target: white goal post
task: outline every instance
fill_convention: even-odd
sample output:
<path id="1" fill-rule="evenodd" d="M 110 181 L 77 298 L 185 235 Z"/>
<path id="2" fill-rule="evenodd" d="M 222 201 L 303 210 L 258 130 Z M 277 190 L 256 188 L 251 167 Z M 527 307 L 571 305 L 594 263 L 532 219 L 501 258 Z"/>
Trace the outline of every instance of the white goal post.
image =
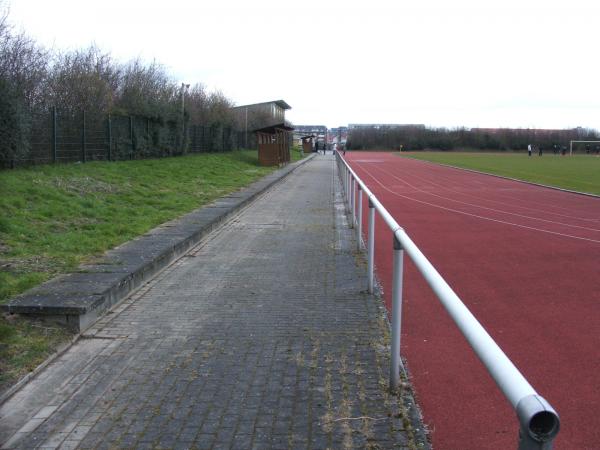
<path id="1" fill-rule="evenodd" d="M 573 143 L 595 143 L 598 145 L 600 145 L 600 140 L 571 140 L 570 143 L 570 154 L 572 157 L 573 151 Z"/>

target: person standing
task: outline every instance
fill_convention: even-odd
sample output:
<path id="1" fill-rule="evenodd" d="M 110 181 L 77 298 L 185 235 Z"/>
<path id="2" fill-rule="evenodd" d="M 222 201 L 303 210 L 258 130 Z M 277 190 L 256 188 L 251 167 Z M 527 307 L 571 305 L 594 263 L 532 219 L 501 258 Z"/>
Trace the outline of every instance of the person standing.
<path id="1" fill-rule="evenodd" d="M 538 156 L 542 156 L 543 154 L 542 146 L 538 146 Z"/>
<path id="2" fill-rule="evenodd" d="M 528 156 L 531 157 L 532 155 L 532 145 L 530 144 L 528 144 L 527 148 L 528 152 Z"/>

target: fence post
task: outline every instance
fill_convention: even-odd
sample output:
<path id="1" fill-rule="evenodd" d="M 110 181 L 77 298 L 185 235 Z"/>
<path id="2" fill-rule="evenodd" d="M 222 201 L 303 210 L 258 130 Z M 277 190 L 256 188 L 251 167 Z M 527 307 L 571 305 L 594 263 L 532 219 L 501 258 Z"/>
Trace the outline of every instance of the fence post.
<path id="1" fill-rule="evenodd" d="M 150 119 L 148 118 L 146 118 L 146 152 L 147 154 L 150 153 L 151 146 L 150 143 Z"/>
<path id="2" fill-rule="evenodd" d="M 86 161 L 86 113 L 84 109 L 82 112 L 82 162 L 85 163 Z"/>
<path id="3" fill-rule="evenodd" d="M 358 188 L 358 200 L 357 223 L 357 249 L 360 251 L 362 247 L 362 196 L 363 192 L 361 187 L 359 183 Z"/>
<path id="4" fill-rule="evenodd" d="M 368 204 L 369 209 L 368 240 L 368 292 L 373 295 L 374 289 L 374 237 L 375 215 L 375 207 L 370 197 Z"/>
<path id="5" fill-rule="evenodd" d="M 112 161 L 112 133 L 111 116 L 112 115 L 108 114 L 108 150 L 107 157 L 108 161 Z"/>
<path id="6" fill-rule="evenodd" d="M 400 356 L 401 321 L 402 309 L 403 268 L 403 247 L 394 233 L 393 242 L 393 248 L 394 252 L 393 263 L 392 305 L 392 319 L 391 354 L 390 381 L 390 390 L 395 391 L 399 388 L 400 368 L 401 363 Z"/>
<path id="7" fill-rule="evenodd" d="M 53 163 L 56 163 L 57 159 L 57 108 L 53 106 L 52 111 L 52 159 Z"/>
<path id="8" fill-rule="evenodd" d="M 130 156 L 130 160 L 132 160 L 135 152 L 134 136 L 133 125 L 133 120 L 132 116 L 129 116 L 129 136 L 131 141 Z"/>

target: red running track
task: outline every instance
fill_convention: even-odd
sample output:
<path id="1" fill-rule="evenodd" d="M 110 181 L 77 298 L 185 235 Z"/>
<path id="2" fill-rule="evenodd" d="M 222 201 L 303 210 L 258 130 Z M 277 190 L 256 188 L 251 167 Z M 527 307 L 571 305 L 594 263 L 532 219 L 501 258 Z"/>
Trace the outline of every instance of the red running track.
<path id="1" fill-rule="evenodd" d="M 600 449 L 600 199 L 531 185 L 400 157 L 389 153 L 350 152 L 345 156 L 351 166 L 409 235 L 537 391 L 553 405 L 561 417 L 561 428 L 555 449 Z M 407 361 L 417 399 L 437 449 L 511 449 L 517 446 L 518 423 L 513 410 L 414 266 L 407 259 L 403 308 L 402 353 Z M 392 235 L 381 218 L 376 217 L 376 265 L 378 277 L 383 286 L 386 305 L 390 310 L 392 251 Z M 367 206 L 365 202 L 363 224 L 367 223 Z"/>

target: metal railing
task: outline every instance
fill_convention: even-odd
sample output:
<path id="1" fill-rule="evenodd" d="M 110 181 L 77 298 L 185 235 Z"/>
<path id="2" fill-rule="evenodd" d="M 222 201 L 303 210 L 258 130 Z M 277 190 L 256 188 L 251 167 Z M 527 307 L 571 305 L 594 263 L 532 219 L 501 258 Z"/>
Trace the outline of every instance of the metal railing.
<path id="1" fill-rule="evenodd" d="M 374 286 L 374 265 L 375 211 L 377 211 L 393 233 L 393 269 L 391 326 L 392 330 L 391 347 L 390 388 L 396 390 L 399 386 L 401 362 L 400 349 L 404 253 L 405 251 L 469 343 L 515 411 L 520 424 L 519 437 L 519 449 L 551 449 L 560 427 L 559 416 L 549 403 L 538 394 L 455 293 L 406 233 L 365 184 L 350 167 L 340 154 L 336 152 L 339 173 L 351 219 L 350 226 L 356 228 L 358 248 L 362 250 L 362 215 L 363 195 L 367 196 L 369 209 L 368 220 L 367 245 L 368 263 L 368 291 L 373 294 Z"/>

